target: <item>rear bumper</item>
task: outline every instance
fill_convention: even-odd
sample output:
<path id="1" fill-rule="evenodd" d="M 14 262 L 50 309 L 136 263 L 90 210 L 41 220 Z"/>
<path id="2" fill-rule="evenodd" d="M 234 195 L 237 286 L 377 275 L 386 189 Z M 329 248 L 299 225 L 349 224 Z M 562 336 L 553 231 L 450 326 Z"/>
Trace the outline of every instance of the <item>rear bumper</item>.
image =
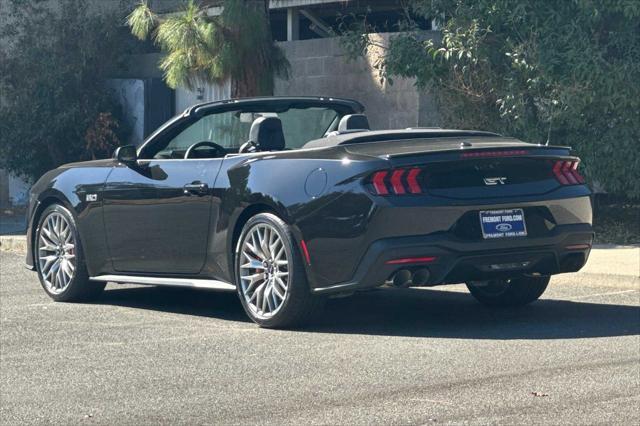
<path id="1" fill-rule="evenodd" d="M 381 239 L 370 245 L 358 266 L 352 280 L 327 287 L 313 288 L 314 293 L 327 294 L 365 289 L 379 286 L 401 269 L 417 270 L 427 268 L 429 272 L 429 279 L 425 285 L 435 285 L 537 273 L 547 275 L 576 271 L 582 268 L 587 261 L 594 235 L 591 224 L 557 225 L 550 234 L 544 237 L 534 238 L 527 237 L 506 239 L 475 241 L 464 241 L 448 233 L 423 236 L 416 236 Z M 432 257 L 436 259 L 427 263 L 387 264 L 391 260 L 416 257 Z"/>

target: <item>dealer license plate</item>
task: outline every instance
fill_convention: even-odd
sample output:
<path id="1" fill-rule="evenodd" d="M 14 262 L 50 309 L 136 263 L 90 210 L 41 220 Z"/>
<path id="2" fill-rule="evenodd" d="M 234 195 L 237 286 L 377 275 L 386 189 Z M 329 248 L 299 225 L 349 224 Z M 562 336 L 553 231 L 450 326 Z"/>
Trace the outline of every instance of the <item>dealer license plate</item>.
<path id="1" fill-rule="evenodd" d="M 494 238 L 517 237 L 526 236 L 527 234 L 524 216 L 523 209 L 505 209 L 503 210 L 480 211 L 479 213 L 483 238 L 487 239 Z"/>

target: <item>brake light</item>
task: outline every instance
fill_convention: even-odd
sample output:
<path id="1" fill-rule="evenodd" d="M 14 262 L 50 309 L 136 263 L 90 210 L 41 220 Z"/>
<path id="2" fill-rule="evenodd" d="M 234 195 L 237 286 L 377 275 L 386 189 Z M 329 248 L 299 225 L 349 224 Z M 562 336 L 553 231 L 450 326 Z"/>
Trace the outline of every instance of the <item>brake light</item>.
<path id="1" fill-rule="evenodd" d="M 375 191 L 378 195 L 386 195 L 389 193 L 386 187 L 385 179 L 387 175 L 387 171 L 379 171 L 374 174 L 372 179 L 372 183 Z"/>
<path id="2" fill-rule="evenodd" d="M 461 158 L 486 158 L 505 157 L 520 156 L 528 154 L 528 150 L 503 150 L 499 151 L 479 151 L 465 152 L 460 155 Z"/>
<path id="3" fill-rule="evenodd" d="M 409 171 L 407 178 L 407 183 L 409 187 L 409 191 L 413 194 L 417 194 L 421 193 L 421 189 L 419 184 L 418 183 L 417 178 L 421 171 L 419 168 L 414 168 Z"/>
<path id="4" fill-rule="evenodd" d="M 371 192 L 375 195 L 396 195 L 419 194 L 423 192 L 420 184 L 418 178 L 422 170 L 416 167 L 411 168 L 398 168 L 387 171 L 379 171 L 374 173 L 369 180 Z"/>
<path id="5" fill-rule="evenodd" d="M 397 169 L 392 173 L 391 178 L 391 185 L 392 183 L 393 191 L 397 194 L 403 194 L 406 192 L 403 185 L 402 181 L 402 177 L 405 171 L 404 169 Z"/>
<path id="6" fill-rule="evenodd" d="M 580 160 L 559 160 L 554 163 L 552 170 L 555 177 L 561 185 L 570 185 L 583 184 L 585 181 L 584 177 L 577 170 Z"/>

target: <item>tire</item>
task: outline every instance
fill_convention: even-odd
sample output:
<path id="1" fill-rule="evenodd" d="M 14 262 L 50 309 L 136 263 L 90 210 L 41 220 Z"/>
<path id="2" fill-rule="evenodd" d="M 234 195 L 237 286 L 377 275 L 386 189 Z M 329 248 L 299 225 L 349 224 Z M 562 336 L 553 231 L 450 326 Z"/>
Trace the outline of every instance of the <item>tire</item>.
<path id="1" fill-rule="evenodd" d="M 244 226 L 235 250 L 235 272 L 237 292 L 243 307 L 248 316 L 261 327 L 270 328 L 289 328 L 301 326 L 309 322 L 322 307 L 323 299 L 312 294 L 307 281 L 302 258 L 289 225 L 272 213 L 261 213 L 250 218 Z"/>
<path id="2" fill-rule="evenodd" d="M 70 211 L 61 205 L 53 203 L 44 210 L 39 220 L 34 241 L 34 258 L 40 282 L 46 293 L 54 300 L 58 302 L 77 302 L 93 300 L 100 295 L 105 287 L 105 283 L 90 282 L 86 267 L 84 255 L 75 220 Z"/>
<path id="3" fill-rule="evenodd" d="M 466 283 L 467 287 L 472 295 L 480 302 L 488 306 L 497 307 L 513 307 L 526 305 L 536 300 L 543 294 L 547 287 L 551 277 L 522 277 L 517 277 L 519 278 L 485 281 L 474 281 Z"/>

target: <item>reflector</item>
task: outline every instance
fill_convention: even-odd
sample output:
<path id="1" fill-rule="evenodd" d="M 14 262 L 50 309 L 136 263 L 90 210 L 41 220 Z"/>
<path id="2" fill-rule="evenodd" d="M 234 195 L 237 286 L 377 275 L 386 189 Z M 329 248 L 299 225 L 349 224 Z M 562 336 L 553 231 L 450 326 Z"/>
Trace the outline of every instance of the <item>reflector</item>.
<path id="1" fill-rule="evenodd" d="M 438 259 L 436 258 L 438 257 L 412 257 L 408 258 L 402 258 L 390 260 L 385 263 L 388 264 L 399 264 L 420 263 L 429 263 L 433 262 Z"/>

